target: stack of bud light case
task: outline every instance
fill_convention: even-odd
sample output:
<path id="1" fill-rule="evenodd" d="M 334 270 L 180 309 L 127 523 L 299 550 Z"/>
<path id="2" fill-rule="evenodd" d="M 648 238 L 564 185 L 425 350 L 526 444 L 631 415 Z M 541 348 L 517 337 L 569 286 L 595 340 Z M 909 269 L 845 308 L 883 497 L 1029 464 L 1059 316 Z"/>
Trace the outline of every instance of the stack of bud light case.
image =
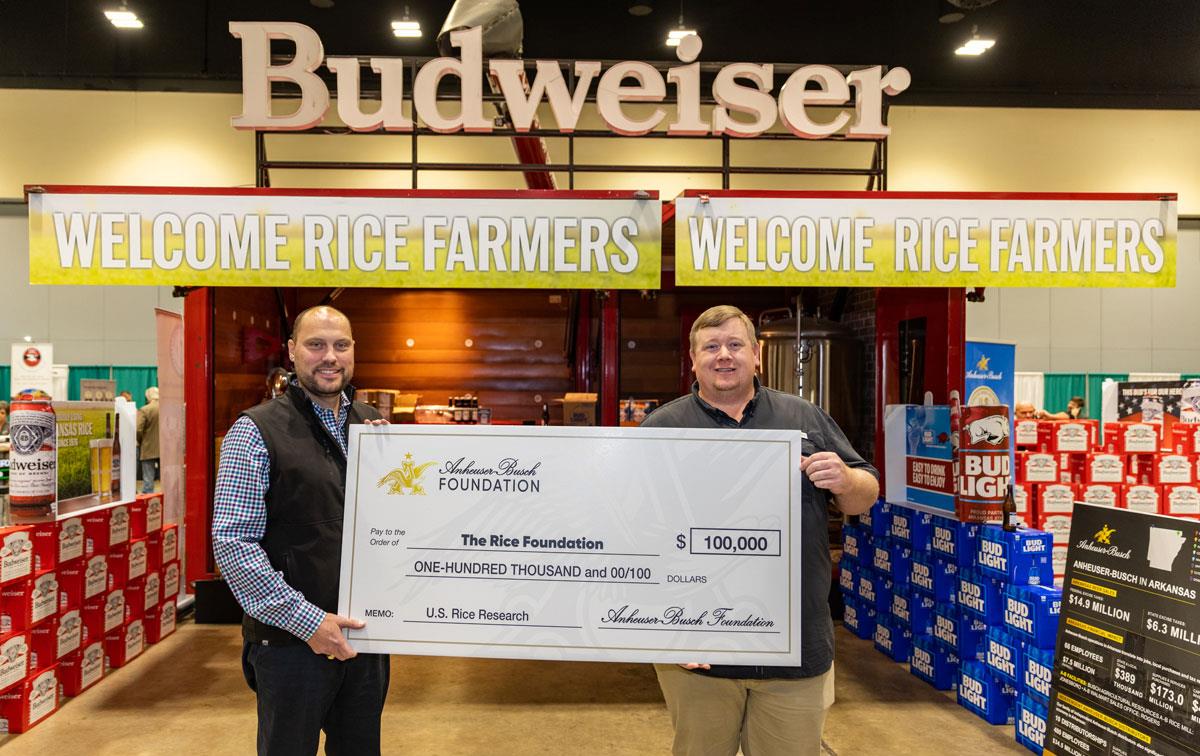
<path id="1" fill-rule="evenodd" d="M 968 523 L 880 500 L 866 513 L 844 527 L 839 583 L 845 604 L 844 627 L 895 661 L 907 663 L 912 674 L 938 690 L 956 691 L 958 703 L 993 725 L 1013 724 L 1017 741 L 1039 754 L 1045 732 L 1049 689 L 1063 591 L 1053 585 L 1053 534 L 1024 527 L 1006 530 L 1000 526 Z"/>

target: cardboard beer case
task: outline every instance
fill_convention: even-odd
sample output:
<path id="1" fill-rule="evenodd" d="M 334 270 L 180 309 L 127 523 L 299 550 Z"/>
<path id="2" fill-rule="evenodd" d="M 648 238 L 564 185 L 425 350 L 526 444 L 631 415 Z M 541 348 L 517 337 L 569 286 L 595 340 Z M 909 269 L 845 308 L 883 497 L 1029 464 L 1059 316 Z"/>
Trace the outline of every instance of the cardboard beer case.
<path id="1" fill-rule="evenodd" d="M 1036 754 L 1042 754 L 1047 730 L 1048 712 L 1048 705 L 1024 694 L 1016 698 L 1014 715 L 1015 723 L 1015 738 L 1017 742 Z"/>
<path id="2" fill-rule="evenodd" d="M 174 524 L 164 525 L 160 532 L 161 536 L 161 552 L 160 563 L 165 564 L 177 560 L 179 556 L 178 545 L 178 525 Z M 155 540 L 151 538 L 151 547 L 153 547 Z"/>
<path id="3" fill-rule="evenodd" d="M 935 605 L 933 620 L 933 635 L 948 651 L 953 651 L 960 660 L 982 660 L 984 656 L 984 638 L 987 626 L 982 620 L 968 613 L 960 611 L 956 605 L 940 603 Z"/>
<path id="4" fill-rule="evenodd" d="M 1192 423 L 1174 423 L 1171 430 L 1170 449 L 1173 453 L 1181 454 L 1200 455 L 1200 424 Z"/>
<path id="5" fill-rule="evenodd" d="M 1076 495 L 1078 501 L 1090 504 L 1115 508 L 1123 508 L 1123 484 L 1118 482 L 1114 483 L 1106 482 L 1083 483 L 1077 486 Z"/>
<path id="6" fill-rule="evenodd" d="M 958 579 L 958 573 L 962 568 L 956 564 L 936 556 L 933 561 L 933 581 L 935 602 L 947 602 L 952 604 L 957 601 Z"/>
<path id="7" fill-rule="evenodd" d="M 1049 533 L 1027 528 L 1018 528 L 1012 531 L 1006 531 L 999 525 L 986 525 L 980 533 L 978 566 L 980 575 L 1011 584 L 1046 584 L 1051 582 L 1053 576 L 1050 557 L 1054 537 Z M 989 624 L 995 623 L 989 619 Z"/>
<path id="8" fill-rule="evenodd" d="M 1014 424 L 1014 439 L 1015 447 L 1019 450 L 1038 450 L 1039 444 L 1039 421 L 1032 419 L 1017 419 Z"/>
<path id="9" fill-rule="evenodd" d="M 1050 451 L 1054 453 L 1077 453 L 1084 454 L 1090 452 L 1096 445 L 1096 429 L 1098 424 L 1077 420 L 1075 421 L 1063 421 L 1050 423 Z"/>
<path id="10" fill-rule="evenodd" d="M 843 623 L 848 630 L 857 637 L 863 639 L 873 638 L 876 618 L 877 614 L 872 606 L 868 606 L 863 601 L 848 598 L 845 603 Z"/>
<path id="11" fill-rule="evenodd" d="M 124 588 L 128 582 L 130 544 L 127 543 L 111 549 L 107 554 L 108 580 L 110 588 Z"/>
<path id="12" fill-rule="evenodd" d="M 1054 585 L 1061 587 L 1065 572 L 1069 545 L 1065 543 L 1061 544 L 1054 544 L 1051 556 L 1052 570 L 1054 577 Z"/>
<path id="13" fill-rule="evenodd" d="M 1085 478 L 1088 453 L 1060 453 L 1058 457 L 1059 463 L 1059 481 L 1063 483 L 1075 484 L 1083 482 Z"/>
<path id="14" fill-rule="evenodd" d="M 963 522 L 945 517 L 934 517 L 931 521 L 930 551 L 935 556 L 940 557 L 963 567 L 969 567 L 974 562 L 977 550 L 978 535 L 982 525 L 978 523 Z"/>
<path id="15" fill-rule="evenodd" d="M 33 573 L 34 558 L 33 557 L 32 528 L 27 526 L 0 527 L 0 586 L 30 577 Z"/>
<path id="16" fill-rule="evenodd" d="M 30 629 L 42 622 L 56 616 L 60 610 L 60 593 L 56 573 L 52 571 L 47 571 L 35 577 L 7 584 L 0 589 L 0 636 Z"/>
<path id="17" fill-rule="evenodd" d="M 161 576 L 156 572 L 151 572 L 140 579 L 126 589 L 126 600 L 133 605 L 141 607 L 144 615 L 149 617 L 152 612 L 163 600 L 161 588 Z"/>
<path id="18" fill-rule="evenodd" d="M 102 596 L 87 600 L 80 613 L 84 629 L 82 638 L 86 644 L 96 639 L 105 637 L 122 626 L 128 620 L 124 589 L 115 589 Z"/>
<path id="19" fill-rule="evenodd" d="M 1002 619 L 1002 610 L 1001 591 L 998 581 L 983 575 L 975 570 L 962 569 L 958 576 L 958 590 L 956 596 L 956 606 L 967 616 L 972 617 L 987 625 L 998 624 Z"/>
<path id="20" fill-rule="evenodd" d="M 933 638 L 928 635 L 913 638 L 910 661 L 910 672 L 938 690 L 952 690 L 955 686 L 959 662 L 954 652 L 947 650 Z"/>
<path id="21" fill-rule="evenodd" d="M 896 662 L 908 663 L 910 657 L 912 637 L 913 632 L 889 615 L 877 614 L 877 619 L 875 627 L 874 642 L 875 648 Z"/>
<path id="22" fill-rule="evenodd" d="M 891 613 L 892 617 L 911 630 L 914 636 L 928 635 L 932 628 L 932 616 L 935 603 L 932 596 L 916 591 L 906 589 L 893 591 Z"/>
<path id="23" fill-rule="evenodd" d="M 128 582 L 142 578 L 149 571 L 148 558 L 149 548 L 147 538 L 131 539 L 127 553 L 128 559 L 126 567 L 126 581 Z"/>
<path id="24" fill-rule="evenodd" d="M 1159 451 L 1161 444 L 1161 425 L 1148 423 L 1119 422 L 1106 424 L 1106 432 L 1110 427 L 1115 437 L 1115 452 L 1122 454 L 1155 453 Z"/>
<path id="25" fill-rule="evenodd" d="M 1126 461 L 1126 484 L 1154 485 L 1154 479 L 1158 455 L 1153 453 L 1127 454 Z"/>
<path id="26" fill-rule="evenodd" d="M 1016 452 L 1017 475 L 1016 481 L 1020 483 L 1056 483 L 1060 481 L 1059 461 L 1056 455 L 1050 453 L 1036 452 Z"/>
<path id="27" fill-rule="evenodd" d="M 1163 512 L 1168 515 L 1180 517 L 1188 517 L 1195 518 L 1200 517 L 1200 485 L 1169 485 L 1163 486 Z"/>
<path id="28" fill-rule="evenodd" d="M 84 557 L 86 549 L 86 532 L 82 516 L 76 516 L 57 521 L 54 525 L 57 541 L 56 564 L 61 565 Z"/>
<path id="29" fill-rule="evenodd" d="M 930 596 L 934 596 L 934 567 L 933 560 L 928 555 L 920 553 L 914 553 L 911 557 L 909 564 L 909 578 L 907 582 L 912 591 Z"/>
<path id="30" fill-rule="evenodd" d="M 927 551 L 930 547 L 932 525 L 935 515 L 924 511 L 893 505 L 891 519 L 890 534 L 892 538 L 915 551 Z"/>
<path id="31" fill-rule="evenodd" d="M 1101 483 L 1118 484 L 1125 482 L 1125 459 L 1124 455 L 1095 452 L 1087 456 L 1085 465 L 1084 484 L 1090 484 Z"/>
<path id="32" fill-rule="evenodd" d="M 1156 514 L 1160 513 L 1162 508 L 1162 493 L 1159 486 L 1134 484 L 1125 486 L 1123 497 L 1126 509 L 1145 513 Z"/>
<path id="33" fill-rule="evenodd" d="M 1013 720 L 1014 690 L 1005 686 L 992 675 L 984 663 L 970 660 L 960 664 L 957 698 L 959 704 L 991 724 L 996 725 L 1011 724 Z"/>
<path id="34" fill-rule="evenodd" d="M 864 552 L 864 544 L 863 540 L 864 536 L 863 529 L 858 525 L 847 523 L 843 525 L 842 536 L 843 560 L 848 558 L 856 561 L 860 561 Z"/>
<path id="35" fill-rule="evenodd" d="M 1011 585 L 1006 588 L 1005 597 L 1004 626 L 1011 635 L 1028 645 L 1046 649 L 1054 649 L 1056 641 L 1062 602 L 1062 589 L 1047 585 Z"/>
<path id="36" fill-rule="evenodd" d="M 83 516 L 85 547 L 84 556 L 88 557 L 101 553 L 106 553 L 112 549 L 128 543 L 130 535 L 128 506 L 124 504 L 114 504 L 105 508 L 87 513 Z"/>
<path id="37" fill-rule="evenodd" d="M 0 734 L 8 733 L 12 734 L 23 733 L 56 711 L 59 705 L 58 692 L 59 688 L 58 667 L 52 666 L 47 669 L 24 679 L 18 687 L 0 695 Z"/>
<path id="38" fill-rule="evenodd" d="M 1055 649 L 1053 647 L 1047 648 L 1039 648 L 1035 646 L 1025 646 L 1021 656 L 1021 669 L 1019 690 L 1023 694 L 1031 697 L 1044 705 L 1048 705 L 1053 673 Z"/>
<path id="39" fill-rule="evenodd" d="M 175 599 L 179 595 L 181 586 L 181 568 L 178 560 L 164 565 L 161 570 L 162 581 L 161 586 L 163 598 Z"/>
<path id="40" fill-rule="evenodd" d="M 60 660 L 82 646 L 84 632 L 81 614 L 81 610 L 71 610 L 60 615 L 57 619 L 57 649 L 56 656 Z"/>
<path id="41" fill-rule="evenodd" d="M 1069 513 L 1064 514 L 1046 514 L 1038 521 L 1038 529 L 1051 534 L 1053 545 L 1065 545 L 1069 543 L 1070 529 L 1073 516 Z"/>
<path id="42" fill-rule="evenodd" d="M 162 494 L 157 492 L 152 494 L 138 494 L 136 500 L 129 504 L 130 528 L 130 537 L 135 539 L 144 537 L 153 532 L 160 531 L 163 525 Z"/>
<path id="43" fill-rule="evenodd" d="M 1034 484 L 1025 483 L 1019 484 L 1013 483 L 1011 488 L 1013 497 L 1015 521 L 1028 527 L 1034 526 L 1036 521 L 1036 498 L 1034 494 Z"/>
<path id="44" fill-rule="evenodd" d="M 147 617 L 145 621 L 145 630 L 146 638 L 149 643 L 157 643 L 175 631 L 177 618 L 177 609 L 175 600 L 163 601 L 153 612 L 147 612 Z"/>
<path id="45" fill-rule="evenodd" d="M 63 694 L 69 697 L 77 696 L 103 678 L 105 672 L 103 639 L 99 639 L 67 655 L 59 662 L 60 678 Z"/>
<path id="46" fill-rule="evenodd" d="M 838 577 L 839 587 L 844 597 L 854 597 L 856 589 L 858 566 L 854 561 L 843 558 L 838 565 Z"/>
<path id="47" fill-rule="evenodd" d="M 1040 516 L 1055 513 L 1069 513 L 1073 511 L 1077 495 L 1075 485 L 1070 483 L 1050 483 L 1036 486 L 1037 498 L 1037 510 Z"/>
<path id="48" fill-rule="evenodd" d="M 1168 453 L 1158 455 L 1154 463 L 1151 484 L 1155 485 L 1176 484 L 1192 484 L 1196 482 L 1196 459 L 1193 455 Z"/>
<path id="49" fill-rule="evenodd" d="M 985 657 L 984 662 L 988 669 L 997 677 L 1004 682 L 1015 687 L 1018 680 L 1019 659 L 1021 651 L 1021 642 L 1006 630 L 1005 626 L 992 626 L 987 629 L 985 637 Z"/>
<path id="50" fill-rule="evenodd" d="M 109 667 L 115 669 L 123 666 L 142 653 L 145 647 L 145 636 L 143 620 L 135 619 L 123 624 L 106 634 L 104 638 L 106 659 Z"/>
<path id="51" fill-rule="evenodd" d="M 98 554 L 86 559 L 74 560 L 59 567 L 58 572 L 61 591 L 65 594 L 65 598 L 60 599 L 60 608 L 79 608 L 88 600 L 103 595 L 111 586 L 108 568 L 108 558 L 106 554 Z"/>
<path id="52" fill-rule="evenodd" d="M 49 667 L 57 662 L 59 657 L 59 627 L 58 618 L 54 617 L 29 631 L 29 674 L 34 674 Z M 76 639 L 75 648 L 79 647 Z"/>
<path id="53" fill-rule="evenodd" d="M 28 631 L 24 631 L 0 637 L 0 691 L 4 691 L 18 685 L 27 676 L 29 669 L 30 639 Z"/>
<path id="54" fill-rule="evenodd" d="M 868 513 L 860 514 L 860 524 L 864 524 L 873 538 L 879 538 L 886 537 L 890 532 L 890 526 L 891 504 L 880 498 L 871 508 Z"/>
<path id="55" fill-rule="evenodd" d="M 58 527 L 56 521 L 36 524 L 31 526 L 30 538 L 33 550 L 33 565 L 32 570 L 34 574 L 44 572 L 55 568 L 58 561 Z"/>

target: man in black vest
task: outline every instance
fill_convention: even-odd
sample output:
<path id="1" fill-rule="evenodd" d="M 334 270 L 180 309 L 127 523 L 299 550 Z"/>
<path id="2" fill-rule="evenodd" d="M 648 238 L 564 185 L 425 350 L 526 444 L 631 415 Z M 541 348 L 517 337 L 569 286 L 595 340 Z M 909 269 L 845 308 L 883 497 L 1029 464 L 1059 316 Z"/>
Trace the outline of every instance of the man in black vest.
<path id="1" fill-rule="evenodd" d="M 233 424 L 223 443 L 214 499 L 213 544 L 217 565 L 243 609 L 243 671 L 258 700 L 258 753 L 263 754 L 316 754 L 321 730 L 326 732 L 326 754 L 378 754 L 380 750 L 380 719 L 389 680 L 388 656 L 356 653 L 344 638 L 342 628 L 362 628 L 363 621 L 337 615 L 348 431 L 350 423 L 384 424 L 373 407 L 353 401 L 354 343 L 349 319 L 336 309 L 321 305 L 298 314 L 288 348 L 296 372 L 285 394 L 244 412 Z"/>

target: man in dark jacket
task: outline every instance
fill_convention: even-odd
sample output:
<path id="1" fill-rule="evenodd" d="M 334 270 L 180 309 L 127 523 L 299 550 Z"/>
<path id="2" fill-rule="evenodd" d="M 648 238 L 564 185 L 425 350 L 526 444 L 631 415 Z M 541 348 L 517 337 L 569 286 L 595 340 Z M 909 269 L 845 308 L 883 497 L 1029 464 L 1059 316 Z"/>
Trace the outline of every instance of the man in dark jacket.
<path id="1" fill-rule="evenodd" d="M 287 393 L 241 414 L 223 441 L 214 502 L 213 541 L 217 565 L 246 614 L 243 623 L 243 670 L 258 699 L 258 753 L 263 754 L 316 754 L 321 729 L 326 732 L 326 754 L 379 754 L 380 750 L 380 719 L 389 680 L 389 658 L 381 655 L 355 653 L 343 636 L 343 628 L 363 628 L 363 621 L 336 615 L 349 425 L 355 423 L 383 424 L 373 407 L 353 401 L 354 342 L 349 320 L 340 311 L 323 306 L 306 310 L 297 316 L 288 348 L 296 370 Z"/>

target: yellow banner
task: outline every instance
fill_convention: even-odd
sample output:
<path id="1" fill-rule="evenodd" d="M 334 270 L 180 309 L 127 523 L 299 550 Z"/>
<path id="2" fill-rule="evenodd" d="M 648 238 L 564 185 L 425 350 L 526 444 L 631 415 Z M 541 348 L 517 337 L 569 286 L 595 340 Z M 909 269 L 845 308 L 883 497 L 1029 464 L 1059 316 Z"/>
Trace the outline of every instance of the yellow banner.
<path id="1" fill-rule="evenodd" d="M 1174 195 L 1074 195 L 921 194 L 877 192 L 807 193 L 737 192 L 688 193 L 676 199 L 676 284 L 683 286 L 761 286 L 1098 287 L 1173 287 L 1176 279 L 1177 203 Z"/>
<path id="2" fill-rule="evenodd" d="M 656 289 L 660 287 L 662 212 L 658 197 L 639 197 L 630 192 L 400 192 L 376 194 L 286 190 L 190 190 L 49 188 L 29 192 L 30 282 L 34 284 L 486 288 Z"/>

